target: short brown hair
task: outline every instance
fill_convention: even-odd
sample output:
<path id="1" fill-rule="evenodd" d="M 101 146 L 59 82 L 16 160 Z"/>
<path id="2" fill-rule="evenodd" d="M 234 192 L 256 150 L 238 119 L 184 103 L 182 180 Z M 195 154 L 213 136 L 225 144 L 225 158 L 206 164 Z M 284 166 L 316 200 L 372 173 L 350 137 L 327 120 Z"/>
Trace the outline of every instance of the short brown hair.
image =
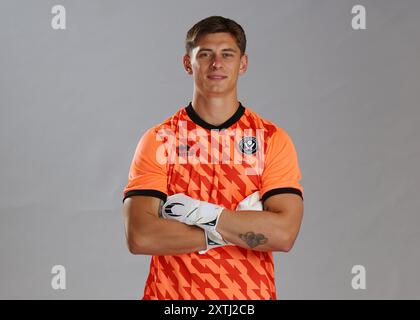
<path id="1" fill-rule="evenodd" d="M 232 20 L 221 16 L 210 16 L 196 23 L 187 33 L 185 44 L 186 54 L 190 54 L 191 50 L 196 47 L 199 41 L 204 35 L 214 33 L 223 32 L 230 33 L 235 39 L 238 47 L 239 47 L 241 52 L 241 56 L 245 53 L 246 47 L 246 37 L 245 33 L 243 29 L 239 24 Z"/>

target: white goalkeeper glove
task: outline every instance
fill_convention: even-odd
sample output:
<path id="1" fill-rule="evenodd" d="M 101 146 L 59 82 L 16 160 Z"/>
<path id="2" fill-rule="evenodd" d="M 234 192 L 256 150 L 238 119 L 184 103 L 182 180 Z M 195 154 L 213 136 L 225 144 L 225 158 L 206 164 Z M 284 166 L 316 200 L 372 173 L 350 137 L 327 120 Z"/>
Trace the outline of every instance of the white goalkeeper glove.
<path id="1" fill-rule="evenodd" d="M 241 201 L 237 206 L 235 210 L 238 211 L 243 211 L 250 210 L 261 211 L 263 210 L 263 206 L 261 201 L 260 200 L 260 196 L 259 191 L 257 191 L 252 194 L 251 194 Z"/>
<path id="2" fill-rule="evenodd" d="M 224 208 L 220 206 L 203 201 L 197 200 L 185 195 L 186 194 L 179 193 L 168 197 L 166 202 L 163 206 L 162 211 L 162 216 L 167 219 L 171 219 L 190 225 L 195 225 L 200 227 L 205 230 L 206 245 L 206 249 L 198 252 L 201 254 L 205 254 L 210 249 L 231 244 L 223 239 L 221 235 L 216 230 L 219 217 Z M 235 211 L 244 210 L 251 210 L 262 211 L 263 209 L 258 190 L 241 201 L 236 208 Z"/>
<path id="3" fill-rule="evenodd" d="M 225 241 L 217 231 L 215 232 L 210 232 L 206 230 L 204 230 L 206 241 L 206 249 L 199 251 L 200 255 L 205 253 L 209 250 L 218 247 L 222 246 L 231 245 L 232 244 L 226 241 Z"/>
<path id="4" fill-rule="evenodd" d="M 260 200 L 260 195 L 258 190 L 252 194 L 248 196 L 239 203 L 234 211 L 244 211 L 248 210 L 261 211 L 263 210 L 263 206 Z M 222 238 L 219 233 L 216 234 L 205 231 L 207 249 L 198 252 L 202 254 L 213 248 L 232 244 Z"/>
<path id="5" fill-rule="evenodd" d="M 205 230 L 210 233 L 217 235 L 221 238 L 220 234 L 216 230 L 217 224 L 221 213 L 224 209 L 224 207 L 207 202 L 194 199 L 182 193 L 178 193 L 168 197 L 166 202 L 162 208 L 162 214 L 164 218 L 175 220 L 190 225 L 195 225 Z"/>

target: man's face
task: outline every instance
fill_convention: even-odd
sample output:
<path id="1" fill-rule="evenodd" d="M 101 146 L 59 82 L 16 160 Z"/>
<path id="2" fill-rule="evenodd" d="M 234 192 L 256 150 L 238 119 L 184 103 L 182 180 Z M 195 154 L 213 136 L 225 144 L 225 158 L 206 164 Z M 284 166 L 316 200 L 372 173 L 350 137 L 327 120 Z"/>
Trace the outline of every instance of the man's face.
<path id="1" fill-rule="evenodd" d="M 209 96 L 221 96 L 229 94 L 236 89 L 238 76 L 245 73 L 247 66 L 247 55 L 241 56 L 240 50 L 233 36 L 228 33 L 214 33 L 203 36 L 196 47 L 192 51 L 190 56 L 184 55 L 184 65 L 188 73 L 193 75 L 194 79 L 195 87 L 202 95 Z"/>

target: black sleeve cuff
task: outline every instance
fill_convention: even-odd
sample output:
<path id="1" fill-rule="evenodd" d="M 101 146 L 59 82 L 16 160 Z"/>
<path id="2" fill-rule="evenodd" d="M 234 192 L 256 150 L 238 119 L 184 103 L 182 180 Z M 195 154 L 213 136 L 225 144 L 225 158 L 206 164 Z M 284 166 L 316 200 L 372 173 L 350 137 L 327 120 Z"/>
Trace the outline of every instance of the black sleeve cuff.
<path id="1" fill-rule="evenodd" d="M 272 189 L 264 193 L 264 194 L 262 197 L 262 202 L 263 202 L 270 197 L 274 195 L 279 194 L 290 193 L 299 195 L 302 199 L 303 201 L 303 196 L 301 190 L 294 188 L 275 188 L 277 189 Z"/>
<path id="2" fill-rule="evenodd" d="M 125 199 L 129 197 L 141 195 L 144 196 L 150 196 L 158 198 L 165 202 L 166 202 L 167 196 L 168 195 L 160 191 L 151 189 L 144 189 L 142 190 L 132 190 L 127 192 L 123 199 L 123 204 L 125 200 Z"/>

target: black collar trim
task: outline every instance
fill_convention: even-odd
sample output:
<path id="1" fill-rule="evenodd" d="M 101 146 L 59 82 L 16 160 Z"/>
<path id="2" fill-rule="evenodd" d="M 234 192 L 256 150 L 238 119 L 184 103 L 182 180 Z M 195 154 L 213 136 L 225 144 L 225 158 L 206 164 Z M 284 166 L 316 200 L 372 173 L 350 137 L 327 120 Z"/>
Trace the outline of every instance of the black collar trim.
<path id="1" fill-rule="evenodd" d="M 201 118 L 200 117 L 195 111 L 192 106 L 192 102 L 190 102 L 188 106 L 185 109 L 189 117 L 193 122 L 202 127 L 206 129 L 217 129 L 219 130 L 228 128 L 238 121 L 244 113 L 245 109 L 239 101 L 239 106 L 235 113 L 226 121 L 220 125 L 218 126 L 213 125 L 207 122 Z"/>

